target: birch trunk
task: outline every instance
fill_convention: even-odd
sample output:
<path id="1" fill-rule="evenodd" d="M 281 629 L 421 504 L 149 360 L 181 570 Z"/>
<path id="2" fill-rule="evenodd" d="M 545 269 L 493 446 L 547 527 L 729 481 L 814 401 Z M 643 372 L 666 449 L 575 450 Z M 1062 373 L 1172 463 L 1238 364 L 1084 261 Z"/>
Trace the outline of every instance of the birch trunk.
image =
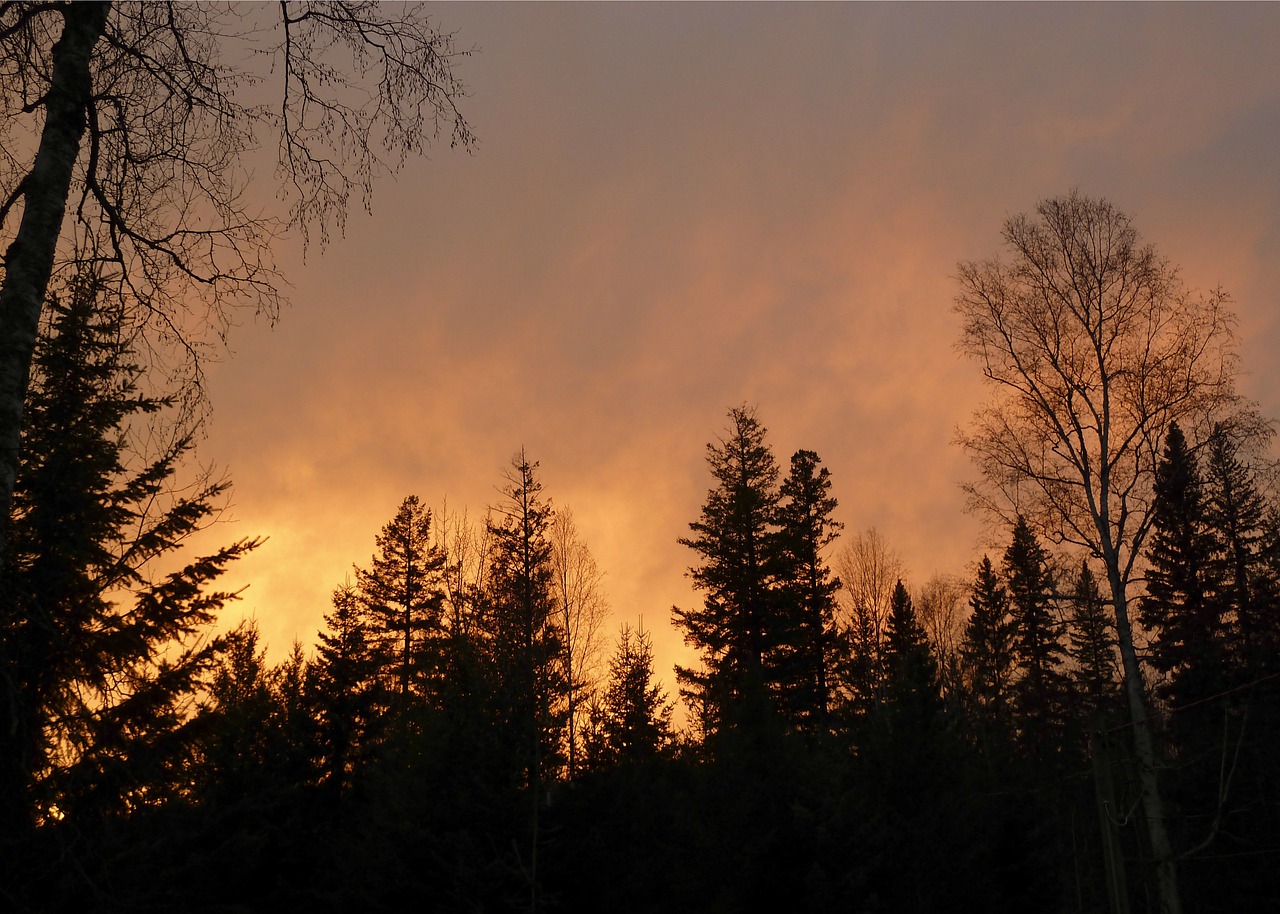
<path id="1" fill-rule="evenodd" d="M 1154 860 L 1160 914 L 1181 914 L 1180 894 L 1178 888 L 1176 864 L 1165 823 L 1164 804 L 1159 790 L 1156 771 L 1156 755 L 1150 726 L 1144 683 L 1136 654 L 1128 612 L 1125 584 L 1119 572 L 1117 561 L 1108 555 L 1107 564 L 1114 605 L 1118 639 L 1124 670 L 1124 685 L 1133 731 L 1132 740 L 1137 761 L 1142 804 L 1151 852 Z"/>
<path id="2" fill-rule="evenodd" d="M 110 3 L 71 3 L 63 9 L 64 30 L 53 50 L 49 93 L 44 97 L 45 121 L 32 169 L 22 183 L 23 214 L 17 231 L 6 252 L 0 289 L 0 589 L 2 593 L 7 552 L 4 545 L 19 462 L 24 407 L 40 317 L 52 270 L 75 165 L 86 126 L 86 110 L 92 92 L 90 62 L 94 46 L 103 35 Z M 28 795 L 31 769 L 38 754 L 38 736 L 30 716 L 28 697 L 22 694 L 18 664 L 40 663 L 41 658 L 11 656 L 19 646 L 16 638 L 0 639 L 0 759 L 0 833 L 18 836 L 35 821 Z M 1 606 L 0 633 L 18 631 L 10 606 Z"/>
<path id="3" fill-rule="evenodd" d="M 53 50 L 50 86 L 44 101 L 46 117 L 32 169 L 23 182 L 23 214 L 17 232 L 5 254 L 3 279 L 0 283 L 0 524 L 7 525 L 17 473 L 24 406 L 41 311 L 51 274 L 74 170 L 86 127 L 86 112 L 92 90 L 90 65 L 93 48 L 104 33 L 110 2 L 71 3 L 63 10 L 64 30 Z M 4 553 L 0 551 L 0 577 L 3 573 Z"/>

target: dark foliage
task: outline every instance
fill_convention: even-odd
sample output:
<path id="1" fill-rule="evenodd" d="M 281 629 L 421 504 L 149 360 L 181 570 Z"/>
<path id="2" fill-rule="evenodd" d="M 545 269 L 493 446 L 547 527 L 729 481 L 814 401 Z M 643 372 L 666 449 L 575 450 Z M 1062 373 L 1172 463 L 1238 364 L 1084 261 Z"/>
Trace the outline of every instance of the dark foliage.
<path id="1" fill-rule="evenodd" d="M 1010 545 L 1004 554 L 1004 568 L 1007 579 L 1013 635 L 1013 655 L 1017 675 L 1011 694 L 1025 754 L 1043 759 L 1062 749 L 1065 739 L 1067 683 L 1063 665 L 1066 656 L 1065 633 L 1054 609 L 1054 583 L 1047 553 L 1023 517 L 1014 524 Z"/>
<path id="2" fill-rule="evenodd" d="M 336 591 L 313 657 L 298 648 L 272 668 L 252 622 L 212 641 L 183 692 L 199 709 L 168 724 L 172 751 L 131 799 L 89 822 L 83 797 L 64 818 L 48 817 L 9 853 L 24 876 L 0 888 L 15 911 L 460 911 L 969 912 L 1106 910 L 1109 878 L 1137 911 L 1146 888 L 1133 806 L 1134 766 L 1118 730 L 1115 637 L 1087 562 L 1081 564 L 1065 615 L 1057 614 L 1048 552 L 1019 524 L 1000 570 L 984 557 L 975 579 L 954 679 L 944 694 L 937 651 L 902 581 L 894 588 L 883 640 L 883 683 L 860 715 L 845 719 L 826 708 L 835 684 L 823 678 L 841 651 L 831 600 L 837 585 L 821 555 L 836 533 L 829 476 L 811 452 L 798 452 L 780 489 L 755 416 L 733 411 L 735 435 L 711 447 L 718 482 L 689 543 L 705 558 L 693 575 L 708 597 L 703 609 L 678 615 L 706 662 L 686 685 L 711 706 L 709 731 L 674 734 L 647 633 L 624 628 L 586 726 L 584 766 L 571 778 L 560 761 L 566 738 L 565 672 L 545 533 L 552 514 L 530 461 L 518 454 L 486 530 L 490 546 L 471 583 L 443 611 L 435 581 L 445 558 L 428 534 L 428 513 L 412 498 L 381 534 L 374 569 Z M 1280 894 L 1266 848 L 1280 845 L 1275 773 L 1278 691 L 1238 623 L 1221 628 L 1224 656 L 1237 683 L 1198 716 L 1176 707 L 1165 719 L 1166 746 L 1178 766 L 1169 783 L 1186 896 L 1196 910 L 1267 909 Z M 1231 529 L 1240 529 L 1250 595 L 1274 587 L 1263 516 L 1222 508 L 1196 516 L 1221 581 L 1226 579 Z M 1251 475 L 1223 458 L 1207 491 L 1247 491 Z M 1152 562 L 1168 580 L 1184 580 L 1193 553 L 1170 553 Z M 1262 605 L 1252 597 L 1224 611 L 1233 624 Z M 114 781 L 91 773 L 84 782 L 114 798 Z"/>
<path id="3" fill-rule="evenodd" d="M 778 508 L 778 567 L 776 575 L 784 624 L 790 629 L 779 654 L 780 702 L 783 713 L 801 730 L 813 738 L 826 734 L 830 728 L 830 697 L 833 690 L 834 670 L 842 653 L 842 637 L 835 620 L 835 596 L 841 585 L 826 562 L 824 552 L 835 540 L 843 526 L 832 516 L 839 503 L 831 493 L 830 473 L 815 452 L 801 449 L 792 456 L 789 472 L 781 487 Z"/>
<path id="4" fill-rule="evenodd" d="M 769 685 L 774 684 L 781 645 L 788 634 L 785 617 L 778 610 L 778 593 L 774 587 L 778 542 L 776 535 L 778 465 L 765 439 L 766 430 L 749 407 L 730 410 L 730 425 L 723 439 L 707 444 L 707 461 L 717 485 L 709 491 L 699 520 L 689 524 L 694 535 L 679 541 L 696 552 L 700 563 L 689 570 L 689 577 L 705 596 L 702 607 L 672 610 L 675 623 L 684 631 L 686 643 L 701 653 L 702 669 L 678 668 L 682 693 L 703 708 L 710 733 L 741 726 L 758 729 L 773 711 Z"/>

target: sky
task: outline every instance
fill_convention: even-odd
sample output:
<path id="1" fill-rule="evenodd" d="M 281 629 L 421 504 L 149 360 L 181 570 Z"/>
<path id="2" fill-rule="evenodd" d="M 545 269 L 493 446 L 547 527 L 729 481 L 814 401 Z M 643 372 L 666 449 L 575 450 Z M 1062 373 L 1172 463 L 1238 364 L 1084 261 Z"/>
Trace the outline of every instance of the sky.
<path id="1" fill-rule="evenodd" d="M 199 457 L 226 469 L 236 486 L 229 518 L 212 536 L 269 538 L 228 579 L 248 588 L 227 618 L 253 617 L 277 659 L 296 639 L 311 645 L 334 588 L 374 553 L 374 537 L 407 495 L 482 517 L 514 452 L 525 447 L 554 506 L 568 506 L 602 569 L 615 627 L 640 620 L 653 633 L 659 677 L 672 689 L 671 664 L 692 660 L 669 613 L 698 599 L 685 575 L 694 553 L 678 544 L 711 488 L 705 445 L 724 430 L 731 406 L 754 405 L 781 466 L 797 448 L 815 449 L 829 468 L 846 534 L 876 526 L 918 585 L 935 574 L 964 574 L 984 549 L 982 520 L 966 514 L 960 484 L 974 475 L 953 437 L 985 396 L 976 367 L 957 354 L 956 263 L 999 254 L 1002 222 L 1070 189 L 1112 200 L 1194 289 L 1226 288 L 1238 312 L 1243 392 L 1280 418 L 1280 5 L 681 4 L 444 4 L 433 9 L 436 25 L 476 52 L 456 64 L 471 93 L 461 106 L 480 141 L 472 154 L 440 147 L 376 187 L 371 212 L 353 211 L 344 237 L 304 257 L 298 238 L 277 249 L 292 303 L 275 326 L 247 320 L 232 334 L 229 355 L 208 373 L 213 415 Z"/>

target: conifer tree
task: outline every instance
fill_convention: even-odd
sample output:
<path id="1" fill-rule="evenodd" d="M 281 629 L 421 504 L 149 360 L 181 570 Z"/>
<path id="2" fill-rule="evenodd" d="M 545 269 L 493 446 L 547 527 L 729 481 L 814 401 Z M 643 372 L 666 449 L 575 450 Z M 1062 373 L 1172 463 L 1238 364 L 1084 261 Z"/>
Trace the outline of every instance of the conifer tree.
<path id="1" fill-rule="evenodd" d="M 372 633 L 402 710 L 407 710 L 411 688 L 422 698 L 432 691 L 430 682 L 438 673 L 438 648 L 441 637 L 442 581 L 444 554 L 431 538 L 431 511 L 423 506 L 416 496 L 410 495 L 403 500 L 395 515 L 375 538 L 377 553 L 372 557 L 369 569 L 355 569 L 360 592 L 370 617 Z"/>
<path id="2" fill-rule="evenodd" d="M 315 728 L 306 688 L 308 665 L 300 644 L 296 642 L 287 657 L 275 667 L 269 665 L 256 621 L 247 618 L 217 640 L 217 652 L 206 679 L 191 728 L 196 736 L 196 748 L 185 785 L 190 798 L 203 803 L 212 820 L 231 810 L 255 807 L 260 810 L 291 791 L 315 783 Z"/>
<path id="3" fill-rule="evenodd" d="M 726 436 L 707 445 L 707 461 L 717 485 L 708 492 L 700 520 L 690 523 L 694 535 L 679 541 L 696 552 L 700 562 L 688 571 L 695 587 L 704 594 L 703 606 L 685 610 L 673 606 L 674 622 L 684 630 L 685 642 L 701 653 L 702 669 L 676 668 L 682 692 L 691 703 L 705 709 L 707 727 L 712 733 L 741 724 L 753 726 L 764 718 L 770 705 L 769 688 L 786 629 L 778 610 L 774 576 L 777 565 L 777 463 L 765 439 L 766 431 L 749 407 L 732 408 Z"/>
<path id="4" fill-rule="evenodd" d="M 346 792 L 353 786 L 368 763 L 377 743 L 379 727 L 378 708 L 384 705 L 383 686 L 362 601 L 355 588 L 348 583 L 336 588 L 332 597 L 332 610 L 324 616 L 326 628 L 318 633 L 317 657 L 313 667 L 309 690 L 319 732 L 320 767 L 322 780 L 337 792 Z"/>
<path id="5" fill-rule="evenodd" d="M 278 751 L 282 782 L 290 786 L 310 785 L 316 782 L 317 741 L 318 731 L 313 709 L 311 684 L 314 680 L 311 663 L 307 657 L 300 641 L 295 639 L 289 654 L 270 671 L 270 681 L 275 702 L 278 727 Z"/>
<path id="6" fill-rule="evenodd" d="M 1264 509 L 1230 432 L 1218 426 L 1206 443 L 1207 459 L 1203 474 L 1198 456 L 1177 426 L 1171 427 L 1156 473 L 1156 500 L 1148 551 L 1148 592 L 1141 606 L 1143 622 L 1151 633 L 1150 663 L 1165 676 L 1156 689 L 1167 704 L 1167 741 L 1175 762 L 1172 775 L 1193 856 L 1211 846 L 1226 858 L 1251 856 L 1249 849 L 1278 835 L 1274 817 L 1257 815 L 1274 797 L 1277 706 L 1274 680 L 1276 648 L 1273 580 L 1265 560 Z M 1261 885 L 1274 886 L 1274 874 L 1235 864 L 1244 897 L 1257 896 Z M 1189 889 L 1214 895 L 1221 889 L 1218 877 L 1201 882 L 1202 872 L 1187 866 Z"/>
<path id="7" fill-rule="evenodd" d="M 1087 560 L 1083 560 L 1072 596 L 1072 612 L 1070 628 L 1070 654 L 1074 662 L 1071 678 L 1076 699 L 1087 711 L 1095 712 L 1116 704 L 1120 697 L 1120 684 L 1113 624 Z"/>
<path id="8" fill-rule="evenodd" d="M 92 278 L 83 278 L 49 305 L 50 320 L 42 332 L 29 391 L 21 464 L 8 531 L 9 554 L 0 617 L 0 672 L 11 700 L 0 703 L 0 830 L 14 835 L 55 804 L 65 816 L 79 809 L 108 810 L 161 799 L 185 762 L 189 741 L 182 730 L 187 704 L 216 644 L 198 637 L 233 594 L 209 589 L 226 566 L 258 543 L 248 538 L 161 576 L 148 573 L 153 559 L 171 557 L 186 537 L 212 520 L 227 483 L 199 483 L 173 498 L 174 476 L 190 447 L 193 434 L 168 420 L 169 399 L 142 394 L 121 307 L 102 294 Z M 131 439 L 145 440 L 148 425 L 167 443 L 151 455 L 130 450 Z"/>
<path id="9" fill-rule="evenodd" d="M 1229 666 L 1236 681 L 1246 682 L 1277 668 L 1276 657 L 1280 647 L 1280 580 L 1265 561 L 1268 507 L 1259 490 L 1255 472 L 1241 457 L 1241 443 L 1230 429 L 1220 424 L 1214 429 L 1209 441 L 1203 518 L 1214 540 L 1214 579 L 1220 590 L 1222 621 L 1228 631 Z"/>
<path id="10" fill-rule="evenodd" d="M 548 536 L 553 513 L 535 473 L 539 464 L 529 462 L 523 450 L 513 457 L 503 490 L 504 500 L 492 513 L 488 526 L 492 547 L 485 622 L 486 646 L 496 689 L 496 724 L 510 742 L 510 755 L 521 783 L 532 785 L 552 777 L 560 764 L 566 709 L 567 682 L 563 662 L 563 632 L 560 626 L 554 596 L 552 549 Z"/>
<path id="11" fill-rule="evenodd" d="M 1219 693 L 1225 685 L 1226 634 L 1217 572 L 1222 566 L 1214 560 L 1215 544 L 1207 526 L 1204 507 L 1204 488 L 1198 463 L 1180 428 L 1175 423 L 1169 430 L 1162 457 L 1156 469 L 1155 506 L 1147 554 L 1149 566 L 1146 596 L 1141 604 L 1140 619 L 1151 635 L 1150 663 L 1167 678 L 1158 686 L 1158 693 L 1176 707 Z"/>
<path id="12" fill-rule="evenodd" d="M 971 613 L 966 625 L 961 651 L 965 680 L 979 718 L 984 725 L 1004 729 L 1010 725 L 1010 706 L 1014 664 L 1013 643 L 1013 624 L 1010 616 L 1007 592 L 999 580 L 989 557 L 983 555 L 970 598 Z"/>
<path id="13" fill-rule="evenodd" d="M 237 804 L 277 785 L 272 778 L 278 773 L 279 737 L 277 707 L 264 646 L 260 644 L 260 633 L 254 620 L 245 620 L 220 640 L 219 649 L 201 704 L 198 730 L 200 734 L 199 759 L 195 767 L 195 796 L 219 808 Z"/>
<path id="14" fill-rule="evenodd" d="M 841 653 L 835 618 L 835 595 L 841 585 L 824 558 L 824 551 L 835 540 L 842 525 L 832 517 L 838 503 L 830 493 L 830 473 L 813 451 L 801 450 L 792 455 L 789 474 L 781 486 L 778 510 L 779 540 L 777 577 L 784 623 L 790 629 L 779 653 L 783 708 L 803 731 L 815 735 L 827 731 L 831 688 L 830 675 Z"/>
<path id="15" fill-rule="evenodd" d="M 1062 627 L 1053 612 L 1054 586 L 1048 555 L 1023 517 L 1019 517 L 1014 524 L 1011 541 L 1003 559 L 1013 625 L 1013 644 L 1017 677 L 1013 686 L 1013 697 L 1024 748 L 1037 757 L 1061 745 L 1066 715 L 1066 679 L 1063 667 L 1066 652 Z"/>
<path id="16" fill-rule="evenodd" d="M 670 743 L 672 705 L 653 676 L 653 654 L 651 636 L 641 628 L 632 629 L 629 625 L 623 625 L 609 667 L 609 676 L 602 695 L 592 708 L 586 742 L 588 766 L 597 769 L 658 758 Z"/>
<path id="17" fill-rule="evenodd" d="M 920 622 L 909 594 L 904 584 L 899 579 L 893 592 L 885 639 L 885 660 L 887 679 L 887 694 L 891 712 L 923 724 L 940 709 L 939 669 L 924 628 Z"/>

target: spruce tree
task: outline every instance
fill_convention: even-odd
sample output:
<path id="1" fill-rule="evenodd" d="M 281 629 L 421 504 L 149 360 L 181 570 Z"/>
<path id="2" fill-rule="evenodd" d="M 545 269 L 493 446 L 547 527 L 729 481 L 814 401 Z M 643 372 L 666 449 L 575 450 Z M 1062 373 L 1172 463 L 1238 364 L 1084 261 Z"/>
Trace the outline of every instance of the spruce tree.
<path id="1" fill-rule="evenodd" d="M 312 662 L 308 660 L 301 642 L 295 639 L 289 654 L 270 671 L 270 682 L 275 701 L 278 733 L 276 750 L 282 783 L 293 787 L 314 784 L 317 780 L 318 728 L 312 703 L 311 684 L 314 680 Z"/>
<path id="2" fill-rule="evenodd" d="M 215 643 L 199 637 L 232 594 L 210 588 L 228 565 L 258 543 L 247 538 L 164 574 L 152 574 L 157 558 L 171 564 L 184 539 L 214 519 L 226 482 L 202 482 L 173 498 L 174 479 L 195 435 L 171 418 L 171 399 L 143 394 L 122 306 L 102 293 L 92 278 L 84 278 L 49 304 L 49 320 L 42 330 L 29 391 L 21 463 L 8 530 L 8 557 L 0 617 L 0 672 L 14 701 L 0 703 L 0 804 L 0 829 L 14 834 L 57 805 L 61 815 L 108 811 L 161 800 L 181 778 L 190 743 L 185 729 L 186 705 L 212 658 Z M 131 440 L 165 441 L 156 454 L 133 450 Z"/>
<path id="3" fill-rule="evenodd" d="M 377 550 L 368 569 L 356 569 L 357 582 L 371 622 L 372 633 L 388 674 L 391 689 L 402 712 L 408 711 L 411 689 L 421 700 L 433 692 L 432 681 L 438 674 L 438 650 L 441 634 L 443 552 L 431 539 L 431 511 L 423 506 L 415 495 L 410 495 L 403 500 L 395 515 L 375 538 Z"/>
<path id="4" fill-rule="evenodd" d="M 863 604 L 853 604 L 848 624 L 840 627 L 838 645 L 841 649 L 836 667 L 835 715 L 846 725 L 853 724 L 862 719 L 884 698 L 884 649 L 882 633 L 877 626 L 875 614 Z"/>
<path id="5" fill-rule="evenodd" d="M 1214 579 L 1220 590 L 1222 622 L 1227 629 L 1230 675 L 1237 682 L 1248 682 L 1277 668 L 1275 659 L 1280 649 L 1280 580 L 1266 562 L 1268 507 L 1259 490 L 1255 472 L 1241 457 L 1241 446 L 1230 428 L 1220 425 L 1214 429 L 1209 441 L 1203 519 L 1214 541 Z"/>
<path id="6" fill-rule="evenodd" d="M 1024 748 L 1031 755 L 1038 757 L 1061 746 L 1066 717 L 1066 678 L 1063 668 L 1066 653 L 1063 630 L 1054 612 L 1054 585 L 1048 555 L 1023 517 L 1019 517 L 1014 525 L 1010 545 L 1004 555 L 1003 564 L 1008 587 L 1013 628 L 1013 646 L 1017 675 L 1013 687 L 1013 701 Z"/>
<path id="7" fill-rule="evenodd" d="M 980 563 L 970 599 L 971 614 L 966 624 L 961 650 L 961 659 L 965 681 L 979 720 L 983 726 L 1003 731 L 1008 729 L 1011 722 L 1010 709 L 1014 662 L 1013 645 L 1013 624 L 1010 617 L 1008 596 L 988 556 L 984 555 Z"/>
<path id="8" fill-rule="evenodd" d="M 1072 613 L 1070 625 L 1070 656 L 1074 662 L 1071 680 L 1076 703 L 1088 712 L 1097 712 L 1116 705 L 1120 697 L 1120 683 L 1113 623 L 1087 560 L 1083 560 L 1072 595 Z"/>
<path id="9" fill-rule="evenodd" d="M 1185 757 L 1199 762 L 1200 771 L 1187 771 L 1188 782 L 1199 775 L 1197 811 L 1202 813 L 1201 821 L 1222 817 L 1208 855 L 1227 862 L 1225 872 L 1217 866 L 1204 868 L 1201 885 L 1207 899 L 1218 899 L 1223 883 L 1232 885 L 1238 908 L 1267 906 L 1276 895 L 1277 877 L 1272 857 L 1257 854 L 1255 848 L 1280 846 L 1280 825 L 1275 799 L 1280 793 L 1280 677 L 1280 520 L 1274 500 L 1262 497 L 1259 468 L 1247 446 L 1269 443 L 1270 435 L 1256 442 L 1241 438 L 1239 429 L 1217 427 L 1210 438 L 1205 471 L 1205 519 L 1215 543 L 1227 646 L 1227 691 L 1219 698 L 1175 715 L 1170 723 Z M 1230 753 L 1229 781 L 1223 789 L 1224 753 Z"/>
<path id="10" fill-rule="evenodd" d="M 917 615 L 906 586 L 899 580 L 894 588 L 885 637 L 885 659 L 888 703 L 891 714 L 922 724 L 927 722 L 941 709 L 939 668 L 926 632 Z"/>
<path id="11" fill-rule="evenodd" d="M 538 464 L 529 462 L 523 450 L 513 457 L 503 490 L 504 500 L 495 508 L 488 522 L 492 548 L 485 621 L 486 648 L 496 691 L 495 704 L 496 724 L 504 735 L 519 781 L 530 786 L 553 776 L 562 760 L 562 739 L 567 716 L 567 680 L 563 662 L 563 632 L 557 615 L 554 593 L 552 551 L 548 536 L 553 514 L 536 474 Z"/>
<path id="12" fill-rule="evenodd" d="M 609 664 L 609 676 L 602 694 L 592 706 L 586 741 L 588 766 L 594 769 L 607 768 L 631 762 L 640 762 L 658 758 L 670 743 L 672 705 L 653 676 L 653 654 L 651 636 L 642 629 L 624 625 Z"/>
<path id="13" fill-rule="evenodd" d="M 1141 605 L 1140 619 L 1151 635 L 1150 662 L 1165 677 L 1156 690 L 1173 707 L 1189 704 L 1221 692 L 1226 680 L 1226 630 L 1222 612 L 1220 566 L 1215 560 L 1215 544 L 1205 517 L 1204 486 L 1196 458 L 1177 424 L 1171 426 L 1156 473 L 1154 514 L 1147 552 L 1147 593 Z"/>
<path id="14" fill-rule="evenodd" d="M 348 583 L 334 590 L 331 611 L 324 616 L 326 628 L 318 633 L 317 655 L 308 689 L 310 702 L 316 715 L 319 740 L 321 778 L 334 792 L 345 793 L 357 783 L 376 750 L 380 730 L 378 709 L 385 705 L 384 688 L 366 614 L 358 592 Z"/>
<path id="15" fill-rule="evenodd" d="M 1187 842 L 1229 861 L 1231 880 L 1245 901 L 1274 896 L 1274 868 L 1250 866 L 1257 847 L 1280 836 L 1274 815 L 1262 811 L 1274 808 L 1277 707 L 1274 656 L 1266 651 L 1268 625 L 1275 626 L 1261 530 L 1264 508 L 1255 497 L 1249 473 L 1223 429 L 1216 429 L 1208 442 L 1205 471 L 1178 427 L 1171 428 L 1157 471 L 1155 512 L 1148 551 L 1148 594 L 1142 605 L 1142 620 L 1151 634 L 1150 663 L 1165 676 L 1156 689 L 1167 704 L 1167 743 L 1175 762 L 1170 779 L 1175 801 L 1185 814 Z M 1192 856 L 1184 870 L 1188 896 L 1217 900 L 1223 884 L 1220 871 L 1194 867 Z"/>
<path id="16" fill-rule="evenodd" d="M 841 585 L 824 558 L 824 551 L 835 540 L 842 525 L 832 517 L 838 503 L 831 493 L 830 473 L 813 451 L 799 450 L 792 456 L 789 474 L 781 486 L 777 517 L 779 526 L 776 576 L 786 637 L 779 647 L 781 699 L 784 710 L 801 730 L 815 736 L 828 730 L 831 673 L 841 654 L 835 618 L 835 596 Z"/>
<path id="17" fill-rule="evenodd" d="M 730 425 L 724 437 L 707 445 L 707 461 L 717 485 L 709 491 L 699 520 L 690 524 L 693 535 L 678 541 L 697 552 L 699 563 L 688 570 L 695 588 L 704 594 L 703 606 L 685 610 L 673 606 L 673 621 L 684 630 L 685 642 L 701 653 L 702 669 L 676 668 L 682 692 L 693 706 L 704 708 L 706 729 L 713 734 L 739 725 L 758 729 L 771 708 L 770 685 L 787 631 L 784 618 L 779 613 L 774 577 L 777 566 L 777 463 L 765 439 L 766 431 L 751 408 L 743 406 L 729 411 Z"/>
<path id="18" fill-rule="evenodd" d="M 201 704 L 197 730 L 200 734 L 199 757 L 193 768 L 195 775 L 194 796 L 216 808 L 230 807 L 260 795 L 270 788 L 283 786 L 276 782 L 279 732 L 276 699 L 258 628 L 254 621 L 246 619 L 220 639 L 218 651 Z"/>

